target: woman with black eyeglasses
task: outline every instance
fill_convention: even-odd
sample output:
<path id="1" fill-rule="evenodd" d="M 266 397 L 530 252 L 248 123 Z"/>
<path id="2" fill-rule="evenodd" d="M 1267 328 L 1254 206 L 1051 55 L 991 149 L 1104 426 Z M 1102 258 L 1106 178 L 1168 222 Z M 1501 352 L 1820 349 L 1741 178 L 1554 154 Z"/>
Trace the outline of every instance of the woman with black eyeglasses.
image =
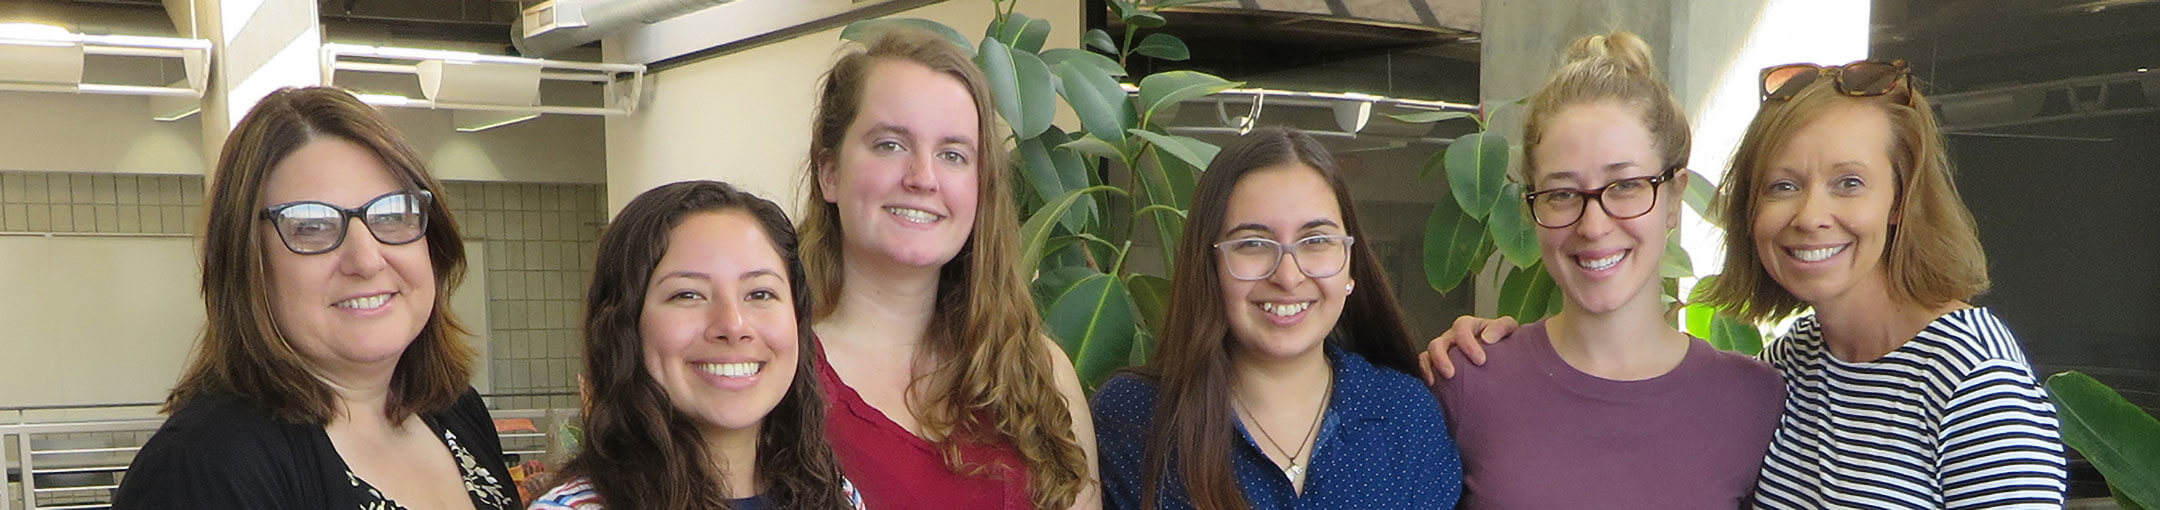
<path id="1" fill-rule="evenodd" d="M 113 508 L 318 509 L 442 508 L 486 510 L 518 507 L 489 412 L 469 384 L 474 353 L 448 306 L 448 293 L 460 281 L 465 261 L 459 234 L 420 159 L 379 114 L 344 91 L 327 87 L 279 90 L 260 100 L 229 137 L 212 178 L 202 272 L 207 319 L 201 342 L 163 409 L 171 416 L 141 449 L 121 482 Z"/>
<path id="2" fill-rule="evenodd" d="M 1723 273 L 1706 287 L 1707 301 L 1757 323 L 1809 312 L 1761 355 L 1783 375 L 1786 402 L 1753 497 L 1757 508 L 2061 508 L 2066 487 L 2065 458 L 2055 411 L 2009 328 L 1991 312 L 1968 302 L 1988 287 L 1985 257 L 1971 216 L 1956 191 L 1938 123 L 1904 63 L 1866 60 L 1833 67 L 1804 64 L 1779 65 L 1762 71 L 1761 106 L 1741 143 L 1722 186 L 1727 251 Z M 1482 359 L 1478 339 L 1511 332 L 1514 322 L 1465 318 L 1431 345 L 1434 351 L 1460 347 L 1471 359 Z M 1444 376 L 1456 370 L 1441 356 L 1435 367 Z"/>
<path id="3" fill-rule="evenodd" d="M 1678 223 L 1690 141 L 1687 121 L 1665 86 L 1654 77 L 1647 46 L 1636 36 L 1625 32 L 1579 39 L 1570 46 L 1568 62 L 1529 100 L 1524 139 L 1526 195 L 1521 203 L 1535 222 L 1544 267 L 1564 297 L 1561 311 L 1549 319 L 1522 327 L 1506 342 L 1490 347 L 1495 361 L 1468 367 L 1435 388 L 1464 459 L 1464 508 L 1736 508 L 1746 503 L 1775 426 L 1783 393 L 1777 373 L 1760 361 L 1720 350 L 1675 329 L 1666 318 L 1658 270 L 1669 237 Z"/>

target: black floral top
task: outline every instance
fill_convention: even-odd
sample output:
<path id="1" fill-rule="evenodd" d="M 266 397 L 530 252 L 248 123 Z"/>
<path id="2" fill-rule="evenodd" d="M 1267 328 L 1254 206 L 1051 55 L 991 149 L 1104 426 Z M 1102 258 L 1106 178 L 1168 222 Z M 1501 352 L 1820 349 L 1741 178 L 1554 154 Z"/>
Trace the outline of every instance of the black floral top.
<path id="1" fill-rule="evenodd" d="M 506 495 L 505 486 L 493 473 L 483 468 L 473 455 L 459 443 L 455 434 L 448 430 L 441 430 L 441 437 L 457 462 L 464 480 L 465 489 L 476 510 L 503 510 L 515 508 L 515 503 Z M 351 471 L 348 466 L 345 473 L 349 484 L 360 504 L 361 510 L 410 510 L 384 495 L 374 487 Z"/>
<path id="2" fill-rule="evenodd" d="M 175 412 L 146 443 L 122 478 L 113 509 L 212 509 L 263 510 L 314 509 L 403 509 L 352 473 L 320 425 L 286 423 L 233 395 L 212 394 L 199 397 Z M 419 415 L 443 440 L 459 466 L 467 492 L 477 510 L 498 510 L 522 508 L 505 466 L 500 441 L 486 407 L 476 392 L 468 392 L 449 408 Z"/>

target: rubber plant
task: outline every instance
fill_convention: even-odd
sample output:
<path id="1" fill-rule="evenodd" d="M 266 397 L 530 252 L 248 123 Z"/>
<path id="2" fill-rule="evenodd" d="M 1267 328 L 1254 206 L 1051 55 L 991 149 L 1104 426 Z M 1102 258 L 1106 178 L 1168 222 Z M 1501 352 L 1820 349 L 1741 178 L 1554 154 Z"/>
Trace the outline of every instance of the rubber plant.
<path id="1" fill-rule="evenodd" d="M 2063 441 L 2087 458 L 2107 481 L 2117 505 L 2126 510 L 2160 508 L 2160 422 L 2112 389 L 2084 373 L 2069 371 L 2050 376 L 2046 383 L 2049 395 L 2057 409 Z"/>
<path id="2" fill-rule="evenodd" d="M 906 18 L 873 19 L 853 23 L 844 29 L 841 38 L 867 42 L 888 29 L 909 28 L 937 33 L 969 51 L 988 80 L 997 112 L 1008 127 L 1022 213 L 1023 268 L 1036 276 L 1031 284 L 1041 316 L 1075 365 L 1085 386 L 1092 389 L 1117 369 L 1143 362 L 1161 325 L 1174 260 L 1168 249 L 1161 251 L 1163 274 L 1140 273 L 1127 263 L 1136 239 L 1151 238 L 1155 246 L 1176 247 L 1198 174 L 1220 149 L 1197 139 L 1171 134 L 1164 125 L 1174 104 L 1242 85 L 1205 73 L 1178 70 L 1130 77 L 1127 65 L 1135 54 L 1169 62 L 1189 59 L 1189 48 L 1175 36 L 1157 31 L 1135 41 L 1141 30 L 1162 28 L 1166 23 L 1158 9 L 1211 0 L 1163 0 L 1141 4 L 1128 0 L 1107 0 L 1107 9 L 1124 27 L 1121 39 L 1099 29 L 1085 31 L 1083 48 L 1044 48 L 1052 27 L 1047 21 L 1014 11 L 1017 0 L 992 0 L 993 19 L 978 42 L 957 30 L 930 20 Z M 1069 132 L 1053 122 L 1060 99 L 1078 116 L 1079 129 Z"/>

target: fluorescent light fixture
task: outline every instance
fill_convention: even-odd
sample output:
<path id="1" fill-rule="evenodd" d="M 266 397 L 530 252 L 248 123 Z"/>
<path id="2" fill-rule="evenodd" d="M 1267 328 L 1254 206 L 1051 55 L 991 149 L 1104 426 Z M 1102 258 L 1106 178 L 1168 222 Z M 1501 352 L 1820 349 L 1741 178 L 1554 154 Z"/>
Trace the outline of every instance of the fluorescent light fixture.
<path id="1" fill-rule="evenodd" d="M 452 115 L 453 123 L 458 132 L 475 132 L 516 123 L 539 117 L 541 113 L 533 112 L 480 110 L 453 110 Z"/>
<path id="2" fill-rule="evenodd" d="M 176 121 L 193 115 L 201 111 L 202 103 L 198 97 L 174 96 L 151 96 L 147 98 L 153 119 L 166 122 Z M 187 88 L 188 82 L 184 79 L 170 85 L 174 88 Z"/>
<path id="3" fill-rule="evenodd" d="M 13 39 L 19 41 L 36 41 L 60 43 L 72 43 L 79 42 L 80 36 L 63 27 L 36 23 L 18 22 L 0 23 L 0 39 Z"/>
<path id="4" fill-rule="evenodd" d="M 437 59 L 420 61 L 415 67 L 423 94 L 432 102 L 505 106 L 533 106 L 539 104 L 539 87 L 542 67 L 538 65 Z"/>
<path id="5" fill-rule="evenodd" d="M 78 84 L 83 79 L 84 50 L 80 36 L 60 27 L 30 23 L 0 23 L 0 82 L 17 82 L 47 84 Z"/>

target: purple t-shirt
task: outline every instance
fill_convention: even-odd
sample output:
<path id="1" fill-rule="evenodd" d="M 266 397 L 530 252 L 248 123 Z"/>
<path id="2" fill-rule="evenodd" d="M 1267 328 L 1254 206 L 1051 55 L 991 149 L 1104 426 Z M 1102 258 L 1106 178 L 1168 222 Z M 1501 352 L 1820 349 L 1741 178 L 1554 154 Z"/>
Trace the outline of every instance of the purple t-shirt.
<path id="1" fill-rule="evenodd" d="M 1754 489 L 1758 473 L 1780 415 L 1785 394 L 1780 375 L 1764 363 L 1742 355 L 1719 351 L 1694 337 L 1681 363 L 1665 375 L 1638 381 L 1616 381 L 1587 374 L 1566 363 L 1553 348 L 1543 321 L 1523 327 L 1505 340 L 1487 347 L 1488 363 L 1472 366 L 1455 352 L 1453 362 L 1464 370 L 1434 388 L 1462 456 L 1465 477 L 1462 508 L 1589 508 L 1698 509 L 1741 507 Z"/>

